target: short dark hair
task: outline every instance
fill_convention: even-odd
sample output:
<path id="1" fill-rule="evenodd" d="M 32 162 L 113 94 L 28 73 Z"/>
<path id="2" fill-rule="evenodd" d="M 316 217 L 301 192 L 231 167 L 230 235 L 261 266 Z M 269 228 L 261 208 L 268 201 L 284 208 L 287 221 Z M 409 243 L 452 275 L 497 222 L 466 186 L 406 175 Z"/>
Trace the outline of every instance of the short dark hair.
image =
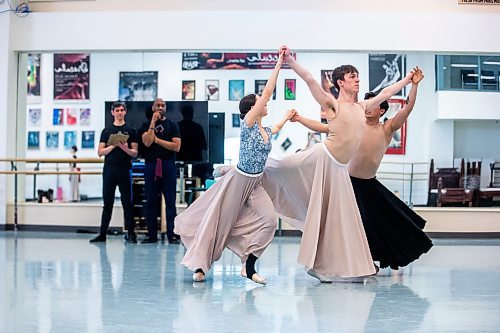
<path id="1" fill-rule="evenodd" d="M 116 101 L 112 103 L 111 107 L 111 111 L 114 111 L 115 108 L 122 106 L 125 110 L 126 111 L 127 111 L 127 107 L 125 102 L 123 101 Z"/>
<path id="2" fill-rule="evenodd" d="M 245 96 L 241 99 L 239 104 L 240 116 L 241 119 L 244 119 L 245 116 L 255 104 L 256 102 L 256 94 L 250 94 Z"/>
<path id="3" fill-rule="evenodd" d="M 380 104 L 380 109 L 384 110 L 384 113 L 381 114 L 381 116 L 386 113 L 389 108 L 389 105 L 387 101 L 388 100 L 384 101 Z M 366 94 L 365 92 L 364 100 L 367 100 L 372 98 L 378 95 L 378 93 L 372 92 L 367 92 Z"/>
<path id="4" fill-rule="evenodd" d="M 360 74 L 359 73 L 359 72 L 356 67 L 355 67 L 351 65 L 343 65 L 334 69 L 332 73 L 332 80 L 335 87 L 336 89 L 340 91 L 340 88 L 337 82 L 338 80 L 342 80 L 343 82 L 345 74 L 354 73 Z"/>

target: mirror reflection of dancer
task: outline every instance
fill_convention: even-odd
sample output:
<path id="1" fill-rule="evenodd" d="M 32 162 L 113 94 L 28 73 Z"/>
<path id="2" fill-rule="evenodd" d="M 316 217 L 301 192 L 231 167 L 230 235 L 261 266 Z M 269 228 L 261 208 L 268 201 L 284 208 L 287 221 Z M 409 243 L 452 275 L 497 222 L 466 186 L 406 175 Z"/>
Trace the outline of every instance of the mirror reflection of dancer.
<path id="1" fill-rule="evenodd" d="M 282 52 L 261 97 L 251 94 L 244 97 L 239 104 L 241 123 L 240 150 L 238 167 L 230 169 L 228 173 L 212 185 L 207 191 L 182 213 L 176 217 L 175 232 L 181 236 L 181 240 L 187 249 L 186 253 L 181 263 L 195 272 L 192 279 L 196 282 L 205 281 L 205 274 L 211 267 L 213 263 L 221 258 L 223 251 L 226 247 L 233 251 L 244 264 L 240 274 L 259 284 L 266 284 L 267 280 L 255 271 L 255 263 L 273 239 L 277 224 L 277 220 L 272 203 L 262 186 L 262 172 L 271 148 L 271 135 L 280 130 L 284 123 L 294 115 L 294 110 L 288 111 L 287 116 L 273 129 L 261 126 L 261 119 L 267 115 L 267 103 L 272 95 L 283 60 Z"/>
<path id="2" fill-rule="evenodd" d="M 333 82 L 339 91 L 339 99 L 326 92 L 307 70 L 300 66 L 290 54 L 290 50 L 285 48 L 285 60 L 290 66 L 308 85 L 313 96 L 326 113 L 328 124 L 328 135 L 323 144 L 317 144 L 297 153 L 278 160 L 269 159 L 264 172 L 264 187 L 269 194 L 276 210 L 288 222 L 303 232 L 298 259 L 298 262 L 306 267 L 308 273 L 322 282 L 343 281 L 357 281 L 376 272 L 348 173 L 347 164 L 359 146 L 365 123 L 364 111 L 388 98 L 411 82 L 413 72 L 396 84 L 385 89 L 376 97 L 367 101 L 357 102 L 359 87 L 358 71 L 354 66 L 344 65 L 336 68 L 332 75 Z"/>
<path id="3" fill-rule="evenodd" d="M 69 174 L 71 202 L 76 202 L 80 201 L 79 189 L 80 175 L 78 174 Z M 78 150 L 76 145 L 72 145 L 71 150 L 72 158 L 76 160 L 77 159 L 77 155 L 76 154 Z M 80 168 L 78 168 L 76 162 L 74 163 L 70 163 L 70 170 L 71 172 L 75 172 L 80 171 Z"/>

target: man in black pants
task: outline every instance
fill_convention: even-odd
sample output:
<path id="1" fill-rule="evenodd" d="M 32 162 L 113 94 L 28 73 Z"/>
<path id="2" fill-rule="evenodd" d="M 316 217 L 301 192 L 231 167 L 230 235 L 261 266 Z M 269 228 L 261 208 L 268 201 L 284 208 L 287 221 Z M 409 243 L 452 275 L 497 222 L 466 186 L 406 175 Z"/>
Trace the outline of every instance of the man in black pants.
<path id="1" fill-rule="evenodd" d="M 128 232 L 126 240 L 131 243 L 137 243 L 134 227 L 131 192 L 131 179 L 130 175 L 131 163 L 131 159 L 136 157 L 138 152 L 138 144 L 136 131 L 125 124 L 125 116 L 127 112 L 125 103 L 120 101 L 112 103 L 111 112 L 114 118 L 113 124 L 102 131 L 98 148 L 98 157 L 105 156 L 103 171 L 103 208 L 99 235 L 89 241 L 92 242 L 106 242 L 106 235 L 111 219 L 114 202 L 116 186 L 119 188 L 124 215 L 125 226 Z M 114 137 L 124 141 L 111 140 L 112 144 L 108 144 L 111 135 L 117 135 Z"/>
<path id="2" fill-rule="evenodd" d="M 147 216 L 146 216 L 148 232 L 147 238 L 142 241 L 142 243 L 156 243 L 158 240 L 158 220 L 157 212 L 160 193 L 163 193 L 166 207 L 167 235 L 169 243 L 174 244 L 179 244 L 179 240 L 174 233 L 174 221 L 176 214 L 176 185 L 177 179 L 175 161 L 175 153 L 180 151 L 181 142 L 178 125 L 174 122 L 166 117 L 166 104 L 163 99 L 157 98 L 154 102 L 152 109 L 147 109 L 146 114 L 148 121 L 144 123 L 140 131 L 140 135 L 144 145 L 145 169 L 144 173 L 145 179 L 145 185 Z"/>

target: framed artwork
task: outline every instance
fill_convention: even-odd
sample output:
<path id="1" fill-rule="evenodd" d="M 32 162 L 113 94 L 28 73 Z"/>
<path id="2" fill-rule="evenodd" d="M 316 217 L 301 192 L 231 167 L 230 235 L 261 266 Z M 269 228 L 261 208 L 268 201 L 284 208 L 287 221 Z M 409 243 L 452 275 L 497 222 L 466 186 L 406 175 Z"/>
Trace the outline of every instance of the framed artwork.
<path id="1" fill-rule="evenodd" d="M 95 131 L 82 131 L 82 140 L 81 145 L 82 149 L 94 149 L 94 145 Z"/>
<path id="2" fill-rule="evenodd" d="M 321 70 L 321 85 L 323 89 L 327 92 L 331 94 L 336 98 L 338 98 L 339 94 L 339 93 L 338 89 L 334 86 L 333 82 L 332 73 L 333 75 L 333 70 Z"/>
<path id="3" fill-rule="evenodd" d="M 67 108 L 65 112 L 66 114 L 66 124 L 69 125 L 75 125 L 77 124 L 77 120 L 79 116 L 79 110 L 75 108 Z"/>
<path id="4" fill-rule="evenodd" d="M 295 100 L 296 98 L 296 80 L 294 79 L 285 79 L 284 88 L 284 99 L 287 100 Z"/>
<path id="5" fill-rule="evenodd" d="M 229 100 L 233 101 L 237 101 L 241 100 L 244 96 L 244 80 L 229 80 Z"/>
<path id="6" fill-rule="evenodd" d="M 377 93 L 384 88 L 393 84 L 402 79 L 405 75 L 406 58 L 404 54 L 369 54 L 369 88 L 371 92 Z M 395 96 L 405 96 L 405 89 L 400 90 Z"/>
<path id="7" fill-rule="evenodd" d="M 41 126 L 41 116 L 42 112 L 41 108 L 29 108 L 28 115 L 28 125 L 31 126 Z"/>
<path id="8" fill-rule="evenodd" d="M 46 132 L 46 145 L 47 149 L 57 149 L 59 146 L 59 132 L 55 131 L 50 131 Z"/>
<path id="9" fill-rule="evenodd" d="M 145 71 L 141 72 L 119 72 L 119 100 L 124 101 L 154 101 L 157 97 L 158 73 L 157 71 Z"/>
<path id="10" fill-rule="evenodd" d="M 219 80 L 206 80 L 205 83 L 205 96 L 207 101 L 214 101 L 219 100 L 220 96 L 219 84 Z"/>
<path id="11" fill-rule="evenodd" d="M 40 85 L 41 80 L 40 79 L 40 75 L 41 53 L 28 53 L 27 74 L 27 102 L 30 104 L 39 103 L 41 102 Z"/>
<path id="12" fill-rule="evenodd" d="M 72 146 L 76 146 L 77 141 L 76 134 L 77 136 L 76 131 L 65 131 L 64 134 L 64 148 L 69 150 Z"/>
<path id="13" fill-rule="evenodd" d="M 54 66 L 53 71 L 54 75 L 53 88 L 54 100 L 89 100 L 90 82 L 90 53 L 81 53 L 79 54 L 54 54 Z"/>
<path id="14" fill-rule="evenodd" d="M 195 100 L 195 81 L 193 80 L 185 80 L 187 81 L 182 81 L 182 100 Z"/>
<path id="15" fill-rule="evenodd" d="M 89 108 L 80 108 L 80 119 L 79 119 L 81 127 L 82 126 L 89 126 L 91 123 L 91 117 L 90 119 L 91 113 L 91 109 Z"/>
<path id="16" fill-rule="evenodd" d="M 63 125 L 64 123 L 64 109 L 60 108 L 54 108 L 53 111 L 53 120 L 52 124 L 55 125 Z"/>
<path id="17" fill-rule="evenodd" d="M 255 94 L 261 96 L 263 92 L 267 82 L 267 80 L 255 80 Z M 277 99 L 276 98 L 276 86 L 273 92 L 273 100 Z"/>
<path id="18" fill-rule="evenodd" d="M 227 70 L 250 69 L 274 69 L 279 57 L 279 53 L 274 52 L 237 53 L 233 52 L 222 53 L 218 52 L 214 53 L 208 52 L 186 52 L 182 54 L 182 70 L 217 70 L 222 69 Z M 283 63 L 281 69 L 290 68 L 288 64 Z M 296 59 L 296 54 L 292 52 L 291 56 Z"/>
<path id="19" fill-rule="evenodd" d="M 28 149 L 39 149 L 40 147 L 40 132 L 38 131 L 29 131 L 28 134 L 28 139 L 27 141 Z"/>
<path id="20" fill-rule="evenodd" d="M 284 151 L 288 150 L 289 148 L 292 144 L 291 140 L 288 138 L 286 138 L 281 145 L 281 147 L 282 147 Z"/>
<path id="21" fill-rule="evenodd" d="M 406 143 L 407 123 L 406 120 L 402 127 L 394 133 L 390 143 L 386 152 L 386 154 L 391 154 L 404 155 L 405 153 Z M 389 109 L 382 117 L 381 121 L 384 122 L 390 119 L 396 115 L 399 110 L 404 107 L 405 103 L 404 99 L 388 99 Z"/>
<path id="22" fill-rule="evenodd" d="M 232 127 L 235 128 L 239 128 L 241 123 L 241 121 L 240 114 L 237 114 L 233 113 L 232 116 Z"/>

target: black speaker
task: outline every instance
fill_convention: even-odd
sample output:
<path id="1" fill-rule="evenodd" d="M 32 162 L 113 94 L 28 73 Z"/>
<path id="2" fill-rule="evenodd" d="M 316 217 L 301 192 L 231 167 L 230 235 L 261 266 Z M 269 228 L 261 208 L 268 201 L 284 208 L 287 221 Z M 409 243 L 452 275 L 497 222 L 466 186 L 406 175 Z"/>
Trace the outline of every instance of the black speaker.
<path id="1" fill-rule="evenodd" d="M 209 113 L 209 162 L 213 164 L 224 164 L 224 147 L 225 125 L 225 113 Z"/>

